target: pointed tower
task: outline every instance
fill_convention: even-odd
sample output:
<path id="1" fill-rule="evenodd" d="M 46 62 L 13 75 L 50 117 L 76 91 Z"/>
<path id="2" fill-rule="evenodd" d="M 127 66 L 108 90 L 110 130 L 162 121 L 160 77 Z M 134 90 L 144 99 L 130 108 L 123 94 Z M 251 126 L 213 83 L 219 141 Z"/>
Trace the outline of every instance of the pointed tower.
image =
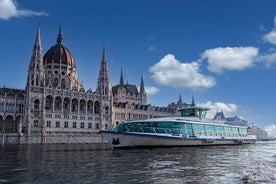
<path id="1" fill-rule="evenodd" d="M 177 105 L 179 108 L 183 107 L 183 104 L 181 94 L 179 94 L 179 99 L 177 103 Z"/>
<path id="2" fill-rule="evenodd" d="M 60 25 L 59 30 L 57 41 L 57 44 L 61 45 L 63 40 L 61 32 L 61 27 Z"/>
<path id="3" fill-rule="evenodd" d="M 35 42 L 33 47 L 33 51 L 31 59 L 29 66 L 28 73 L 28 78 L 26 87 L 34 86 L 37 87 L 43 87 L 44 77 L 44 72 L 42 54 L 42 49 L 40 35 L 40 26 L 38 25 Z"/>
<path id="4" fill-rule="evenodd" d="M 44 88 L 45 75 L 42 56 L 42 49 L 40 37 L 40 26 L 38 25 L 35 42 L 33 48 L 33 50 L 30 63 L 29 65 L 27 81 L 26 86 L 26 94 L 24 123 L 23 127 L 28 129 L 27 130 L 28 134 L 29 134 L 34 131 L 35 132 L 42 132 L 43 124 L 43 108 L 44 98 L 43 100 Z"/>
<path id="5" fill-rule="evenodd" d="M 192 95 L 192 99 L 191 106 L 194 107 L 195 105 L 195 101 L 193 96 Z"/>
<path id="6" fill-rule="evenodd" d="M 141 76 L 140 89 L 141 103 L 142 105 L 146 105 L 147 103 L 147 98 L 144 85 L 143 75 Z"/>
<path id="7" fill-rule="evenodd" d="M 113 102 L 112 95 L 111 86 L 109 78 L 109 73 L 105 47 L 103 47 L 103 51 L 102 60 L 100 65 L 100 69 L 98 79 L 97 90 L 100 94 L 100 114 L 101 128 L 105 129 L 109 129 L 111 128 L 112 118 L 112 106 Z"/>
<path id="8" fill-rule="evenodd" d="M 123 76 L 122 67 L 121 70 L 120 81 L 119 85 L 121 89 L 122 88 L 124 87 L 124 83 Z"/>
<path id="9" fill-rule="evenodd" d="M 144 84 L 143 76 L 142 74 L 140 85 L 140 94 L 144 94 L 145 93 Z"/>
<path id="10" fill-rule="evenodd" d="M 98 78 L 97 89 L 100 93 L 101 95 L 106 96 L 110 96 L 111 94 L 111 88 L 109 76 L 108 63 L 107 64 L 106 50 L 104 46 L 103 51 L 102 60 L 100 65 L 100 69 Z"/>

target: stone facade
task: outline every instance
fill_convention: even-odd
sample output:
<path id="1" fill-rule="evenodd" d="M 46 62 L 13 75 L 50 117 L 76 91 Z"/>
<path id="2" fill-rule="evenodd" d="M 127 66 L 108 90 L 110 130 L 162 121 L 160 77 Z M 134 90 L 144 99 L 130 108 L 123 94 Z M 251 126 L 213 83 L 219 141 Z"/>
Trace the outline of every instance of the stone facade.
<path id="1" fill-rule="evenodd" d="M 42 52 L 42 46 L 40 36 L 40 29 L 38 26 L 36 37 L 30 62 L 25 90 L 20 90 L 5 88 L 0 88 L 0 133 L 2 144 L 62 143 L 99 143 L 103 141 L 101 135 L 97 133 L 102 129 L 111 129 L 119 123 L 123 121 L 171 116 L 176 115 L 177 105 L 174 108 L 158 107 L 147 104 L 147 96 L 144 87 L 143 76 L 141 80 L 140 92 L 135 85 L 124 84 L 121 72 L 120 84 L 111 88 L 106 52 L 104 47 L 101 61 L 97 86 L 94 92 L 90 89 L 86 91 L 78 78 L 76 64 L 74 58 L 70 52 L 63 44 L 63 38 L 60 28 L 56 44 L 49 49 L 43 57 Z"/>
<path id="2" fill-rule="evenodd" d="M 18 132 L 22 123 L 24 112 L 24 101 L 25 91 L 23 90 L 11 89 L 7 88 L 3 87 L 5 88 L 0 88 L 0 131 L 3 133 L 11 133 Z"/>
<path id="3" fill-rule="evenodd" d="M 145 91 L 144 86 L 143 76 L 142 75 L 140 86 L 140 90 L 138 91 L 137 87 L 133 85 L 128 84 L 124 84 L 124 81 L 122 72 L 121 70 L 120 83 L 117 85 L 112 87 L 113 101 L 113 118 L 112 127 L 117 126 L 121 122 L 136 120 L 153 118 L 168 117 L 176 115 L 176 110 L 179 106 L 172 109 L 165 107 L 158 107 L 147 104 L 147 96 Z"/>

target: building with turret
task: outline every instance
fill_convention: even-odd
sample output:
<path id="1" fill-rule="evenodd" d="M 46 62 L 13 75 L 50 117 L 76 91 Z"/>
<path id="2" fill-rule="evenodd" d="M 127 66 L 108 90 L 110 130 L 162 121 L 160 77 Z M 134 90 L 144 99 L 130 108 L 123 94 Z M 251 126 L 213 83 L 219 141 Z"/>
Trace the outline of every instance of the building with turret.
<path id="1" fill-rule="evenodd" d="M 151 104 L 147 104 L 147 95 L 145 90 L 143 76 L 141 78 L 140 87 L 140 91 L 135 85 L 125 84 L 124 82 L 122 70 L 121 69 L 120 81 L 118 85 L 112 87 L 113 101 L 113 121 L 112 123 L 113 127 L 118 125 L 121 122 L 137 120 L 144 119 L 155 118 L 175 116 L 176 109 L 181 106 L 175 106 L 173 110 L 167 107 L 162 107 L 152 106 Z"/>
<path id="2" fill-rule="evenodd" d="M 86 143 L 101 142 L 102 138 L 98 132 L 102 129 L 111 129 L 121 122 L 132 120 L 172 116 L 176 114 L 177 108 L 183 105 L 180 96 L 180 101 L 176 104 L 165 107 L 152 106 L 151 104 L 147 104 L 147 97 L 144 84 L 143 76 L 141 77 L 140 90 L 134 85 L 124 83 L 122 70 L 118 85 L 111 87 L 109 73 L 108 64 L 105 46 L 103 50 L 97 82 L 97 86 L 93 92 L 90 88 L 87 92 L 78 77 L 78 72 L 74 58 L 69 49 L 64 46 L 61 28 L 59 28 L 56 44 L 48 49 L 44 55 L 42 53 L 42 45 L 40 35 L 40 27 L 38 26 L 32 53 L 29 65 L 25 90 L 12 89 L 8 88 L 0 88 L 0 134 L 2 144 L 8 144 L 15 143 L 19 144 L 40 143 Z"/>

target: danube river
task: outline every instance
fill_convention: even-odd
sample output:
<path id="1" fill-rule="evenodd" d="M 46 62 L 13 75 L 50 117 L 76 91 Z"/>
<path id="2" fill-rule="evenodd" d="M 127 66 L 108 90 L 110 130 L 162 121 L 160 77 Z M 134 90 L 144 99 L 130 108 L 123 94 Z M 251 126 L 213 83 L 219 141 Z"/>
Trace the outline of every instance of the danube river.
<path id="1" fill-rule="evenodd" d="M 46 145 L 6 145 L 0 147 L 0 183 L 87 183 L 99 184 L 104 183 L 108 184 L 115 183 L 170 183 L 174 184 L 181 183 L 225 183 L 233 184 L 244 183 L 242 178 L 251 176 L 251 180 L 260 181 L 264 183 L 276 183 L 275 177 L 276 159 L 276 141 L 268 141 L 266 142 L 258 142 L 253 145 L 227 146 L 193 147 L 185 147 L 142 149 L 112 150 L 108 145 L 103 144 L 76 144 L 68 145 L 64 144 Z"/>

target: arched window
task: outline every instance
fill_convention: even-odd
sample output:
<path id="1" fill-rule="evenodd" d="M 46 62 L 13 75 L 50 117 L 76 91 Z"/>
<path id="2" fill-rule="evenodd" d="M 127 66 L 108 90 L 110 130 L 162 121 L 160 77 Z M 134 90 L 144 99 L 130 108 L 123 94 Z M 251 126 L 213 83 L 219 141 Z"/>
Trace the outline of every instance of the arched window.
<path id="1" fill-rule="evenodd" d="M 108 115 L 109 111 L 109 106 L 106 106 L 105 109 L 105 114 Z"/>
<path id="2" fill-rule="evenodd" d="M 90 99 L 87 103 L 87 111 L 88 113 L 92 113 L 93 111 L 93 104 L 91 100 Z"/>
<path id="3" fill-rule="evenodd" d="M 37 75 L 36 78 L 36 86 L 39 86 L 39 75 Z"/>
<path id="4" fill-rule="evenodd" d="M 81 113 L 85 113 L 86 112 L 86 108 L 84 107 L 86 107 L 86 103 L 85 100 L 81 99 L 83 100 L 80 100 L 80 111 Z"/>
<path id="5" fill-rule="evenodd" d="M 94 107 L 94 112 L 95 114 L 99 114 L 100 112 L 100 102 L 98 101 L 96 101 Z"/>
<path id="6" fill-rule="evenodd" d="M 53 107 L 52 103 L 53 105 L 53 97 L 51 96 L 47 96 L 46 98 L 45 109 L 48 110 L 52 110 L 52 105 Z"/>
<path id="7" fill-rule="evenodd" d="M 62 104 L 61 97 L 56 97 L 55 100 L 55 110 L 61 110 L 62 106 Z"/>
<path id="8" fill-rule="evenodd" d="M 69 111 L 70 109 L 70 99 L 68 98 L 64 98 L 63 107 L 64 112 L 65 111 Z"/>
<path id="9" fill-rule="evenodd" d="M 73 99 L 72 102 L 72 112 L 78 112 L 78 103 L 77 99 Z"/>
<path id="10" fill-rule="evenodd" d="M 9 133 L 14 132 L 15 132 L 16 128 L 15 127 L 15 122 L 12 116 L 7 116 L 5 121 L 5 125 L 4 128 L 5 132 Z"/>
<path id="11" fill-rule="evenodd" d="M 33 107 L 36 111 L 38 108 L 39 110 L 40 102 L 37 98 L 34 102 L 34 106 Z"/>

